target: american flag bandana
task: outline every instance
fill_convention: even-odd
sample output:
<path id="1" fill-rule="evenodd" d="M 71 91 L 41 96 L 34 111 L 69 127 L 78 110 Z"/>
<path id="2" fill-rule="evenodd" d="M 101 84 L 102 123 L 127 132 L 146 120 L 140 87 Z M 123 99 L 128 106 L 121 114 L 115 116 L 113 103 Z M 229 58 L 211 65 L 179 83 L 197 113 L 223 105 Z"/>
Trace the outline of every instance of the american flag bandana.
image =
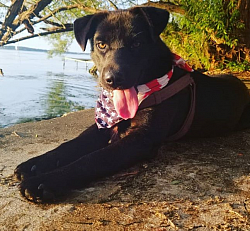
<path id="1" fill-rule="evenodd" d="M 99 129 L 106 128 L 110 128 L 121 121 L 125 119 L 119 116 L 115 109 L 112 98 L 113 98 L 112 92 L 110 92 L 102 88 L 101 93 L 97 101 L 96 109 L 95 110 L 95 120 L 97 125 Z M 140 85 L 135 88 L 137 88 L 138 94 L 137 93 L 139 104 L 154 92 L 159 91 L 167 85 L 173 74 L 174 67 L 177 66 L 189 72 L 193 72 L 193 69 L 189 66 L 187 64 L 184 59 L 183 59 L 179 56 L 175 54 L 172 55 L 174 56 L 172 69 L 166 74 L 162 77 L 153 80 L 145 84 Z"/>

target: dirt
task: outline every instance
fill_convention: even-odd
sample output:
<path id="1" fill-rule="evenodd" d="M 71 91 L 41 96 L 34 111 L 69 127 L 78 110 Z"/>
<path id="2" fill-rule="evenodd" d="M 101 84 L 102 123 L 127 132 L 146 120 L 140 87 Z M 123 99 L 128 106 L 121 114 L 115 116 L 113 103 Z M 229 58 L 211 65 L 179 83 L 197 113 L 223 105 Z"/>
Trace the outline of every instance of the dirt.
<path id="1" fill-rule="evenodd" d="M 76 136 L 90 125 L 93 121 L 93 110 L 86 110 L 81 112 L 71 113 L 64 117 L 39 122 L 22 124 L 0 130 L 0 230 L 72 230 L 105 230 L 109 231 L 130 230 L 153 230 L 157 231 L 174 230 L 250 230 L 250 130 L 237 132 L 221 137 L 185 140 L 169 143 L 164 143 L 160 149 L 157 157 L 150 161 L 141 163 L 127 170 L 110 177 L 102 179 L 89 185 L 85 188 L 74 191 L 59 203 L 39 205 L 28 202 L 19 194 L 18 185 L 13 178 L 12 174 L 14 169 L 19 163 L 53 148 L 59 144 Z"/>

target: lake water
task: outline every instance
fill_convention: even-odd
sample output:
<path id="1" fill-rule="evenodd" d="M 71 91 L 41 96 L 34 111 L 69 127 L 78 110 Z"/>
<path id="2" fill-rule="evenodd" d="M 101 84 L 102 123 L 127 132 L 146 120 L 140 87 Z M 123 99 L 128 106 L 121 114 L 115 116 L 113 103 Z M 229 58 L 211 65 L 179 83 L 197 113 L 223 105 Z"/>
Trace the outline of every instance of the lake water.
<path id="1" fill-rule="evenodd" d="M 8 50 L 0 49 L 0 68 L 3 69 L 4 76 L 0 76 L 0 128 L 19 123 L 56 117 L 71 111 L 75 111 L 84 108 L 90 108 L 94 107 L 98 92 L 96 79 L 88 73 L 87 68 L 91 68 L 92 64 L 86 64 L 82 62 L 77 63 L 74 61 L 66 60 L 64 69 L 63 67 L 63 57 L 54 57 L 49 60 L 46 52 L 40 52 L 13 50 Z M 65 56 L 76 58 L 87 58 L 83 55 L 67 55 Z"/>

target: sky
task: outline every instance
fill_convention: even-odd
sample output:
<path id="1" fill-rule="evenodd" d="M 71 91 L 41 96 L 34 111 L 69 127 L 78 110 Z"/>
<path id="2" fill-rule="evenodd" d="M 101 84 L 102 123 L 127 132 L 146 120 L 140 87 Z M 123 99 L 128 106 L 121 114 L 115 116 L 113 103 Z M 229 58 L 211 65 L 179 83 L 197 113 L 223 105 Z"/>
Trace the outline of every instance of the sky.
<path id="1" fill-rule="evenodd" d="M 46 37 L 41 37 L 43 38 L 36 37 L 38 38 L 33 38 L 29 39 L 19 42 L 10 45 L 19 46 L 23 46 L 32 48 L 41 49 L 48 49 L 46 50 L 52 49 L 52 45 L 46 39 Z M 70 47 L 69 50 L 71 52 L 82 52 L 82 51 L 80 47 L 76 41 L 74 41 Z"/>

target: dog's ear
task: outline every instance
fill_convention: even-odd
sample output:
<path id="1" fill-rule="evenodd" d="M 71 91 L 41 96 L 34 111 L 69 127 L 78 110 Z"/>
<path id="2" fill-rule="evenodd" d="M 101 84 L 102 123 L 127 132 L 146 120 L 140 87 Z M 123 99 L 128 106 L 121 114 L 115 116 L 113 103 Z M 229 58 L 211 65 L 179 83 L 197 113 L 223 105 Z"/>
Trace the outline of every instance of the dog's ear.
<path id="1" fill-rule="evenodd" d="M 160 35 L 161 33 L 165 28 L 168 22 L 169 18 L 169 12 L 165 10 L 159 8 L 151 7 L 135 7 L 130 10 L 134 13 L 141 14 L 139 13 L 143 14 L 146 19 L 151 27 L 153 27 L 153 30 L 156 35 Z"/>
<path id="2" fill-rule="evenodd" d="M 79 18 L 74 21 L 74 32 L 76 39 L 78 43 L 81 47 L 83 51 L 85 51 L 87 42 L 89 38 L 90 39 L 93 38 L 94 35 L 97 27 L 102 20 L 108 14 L 105 12 L 100 12 L 100 13 L 89 15 Z"/>

